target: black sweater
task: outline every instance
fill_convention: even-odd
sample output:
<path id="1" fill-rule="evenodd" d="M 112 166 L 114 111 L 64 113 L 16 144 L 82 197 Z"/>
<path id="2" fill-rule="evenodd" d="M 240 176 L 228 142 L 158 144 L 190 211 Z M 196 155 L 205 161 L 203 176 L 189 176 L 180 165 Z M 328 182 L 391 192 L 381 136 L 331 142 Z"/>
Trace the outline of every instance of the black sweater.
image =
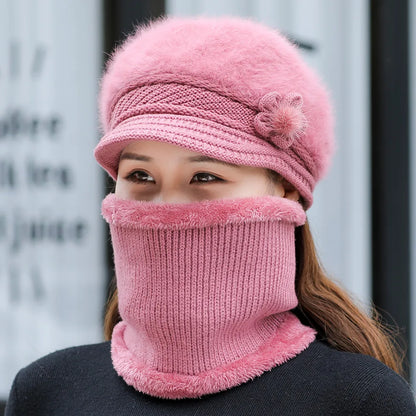
<path id="1" fill-rule="evenodd" d="M 72 348 L 56 352 L 38 360 L 19 372 L 14 382 L 6 408 L 6 416 L 32 416 L 45 415 L 49 416 L 72 415 L 80 416 L 169 415 L 193 416 L 212 415 L 255 415 L 304 416 L 312 415 L 361 416 L 416 416 L 416 409 L 413 395 L 407 383 L 398 375 L 375 359 L 363 355 L 336 351 L 320 341 L 315 341 L 300 355 L 249 382 L 226 391 L 196 399 L 169 400 L 155 398 L 139 392 L 128 386 L 112 367 L 109 342 Z"/>

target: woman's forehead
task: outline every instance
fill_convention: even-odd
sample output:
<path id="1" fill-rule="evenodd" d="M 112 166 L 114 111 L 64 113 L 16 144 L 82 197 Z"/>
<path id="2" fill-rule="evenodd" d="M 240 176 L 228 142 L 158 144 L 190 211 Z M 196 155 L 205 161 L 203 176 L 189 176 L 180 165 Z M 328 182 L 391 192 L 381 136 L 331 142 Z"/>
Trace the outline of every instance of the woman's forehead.
<path id="1" fill-rule="evenodd" d="M 185 162 L 207 162 L 218 163 L 238 167 L 238 165 L 215 158 L 192 150 L 181 146 L 161 141 L 141 140 L 137 140 L 129 143 L 122 151 L 120 157 L 120 161 L 127 159 L 133 159 L 145 161 L 152 161 L 152 159 L 161 156 L 172 158 L 179 158 Z"/>

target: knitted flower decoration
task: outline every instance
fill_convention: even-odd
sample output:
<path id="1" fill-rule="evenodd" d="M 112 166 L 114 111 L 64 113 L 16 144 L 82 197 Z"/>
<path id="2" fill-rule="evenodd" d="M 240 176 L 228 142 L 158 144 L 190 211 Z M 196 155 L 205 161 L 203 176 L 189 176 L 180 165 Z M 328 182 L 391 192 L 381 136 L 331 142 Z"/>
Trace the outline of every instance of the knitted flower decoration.
<path id="1" fill-rule="evenodd" d="M 307 124 L 305 115 L 302 110 L 303 100 L 301 95 L 297 93 L 291 93 L 284 96 L 276 92 L 271 92 L 262 97 L 259 103 L 259 108 L 260 112 L 254 117 L 254 126 L 257 132 L 278 147 L 282 149 L 287 149 L 291 147 L 295 140 L 298 140 L 304 133 Z"/>

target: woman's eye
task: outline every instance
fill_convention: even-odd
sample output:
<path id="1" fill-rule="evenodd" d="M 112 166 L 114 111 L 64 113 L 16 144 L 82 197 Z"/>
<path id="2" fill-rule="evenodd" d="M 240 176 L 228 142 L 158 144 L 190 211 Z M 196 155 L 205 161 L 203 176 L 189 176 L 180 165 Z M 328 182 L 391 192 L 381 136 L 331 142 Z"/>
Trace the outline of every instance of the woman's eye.
<path id="1" fill-rule="evenodd" d="M 147 173 L 143 171 L 134 171 L 127 176 L 127 179 L 133 182 L 140 183 L 153 183 L 155 182 L 154 178 Z"/>
<path id="2" fill-rule="evenodd" d="M 212 174 L 206 173 L 196 173 L 191 180 L 191 183 L 204 183 L 213 182 L 222 181 L 224 180 Z"/>

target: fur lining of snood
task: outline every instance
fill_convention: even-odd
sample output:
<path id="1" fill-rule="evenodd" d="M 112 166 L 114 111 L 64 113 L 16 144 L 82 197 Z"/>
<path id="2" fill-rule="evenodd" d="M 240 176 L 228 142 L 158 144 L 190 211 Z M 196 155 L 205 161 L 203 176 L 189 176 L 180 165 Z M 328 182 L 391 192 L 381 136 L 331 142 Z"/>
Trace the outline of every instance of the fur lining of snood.
<path id="1" fill-rule="evenodd" d="M 110 219 L 111 224 L 123 226 L 127 225 L 135 228 L 150 229 L 160 229 L 176 227 L 178 229 L 193 227 L 204 227 L 214 225 L 238 224 L 240 223 L 268 221 L 272 218 L 277 221 L 292 222 L 297 226 L 305 222 L 306 214 L 299 203 L 284 198 L 272 196 L 225 199 L 216 202 L 214 211 L 212 201 L 203 201 L 187 203 L 161 203 L 145 201 L 123 200 L 110 193 L 107 197 L 107 203 L 103 210 L 103 216 Z"/>

